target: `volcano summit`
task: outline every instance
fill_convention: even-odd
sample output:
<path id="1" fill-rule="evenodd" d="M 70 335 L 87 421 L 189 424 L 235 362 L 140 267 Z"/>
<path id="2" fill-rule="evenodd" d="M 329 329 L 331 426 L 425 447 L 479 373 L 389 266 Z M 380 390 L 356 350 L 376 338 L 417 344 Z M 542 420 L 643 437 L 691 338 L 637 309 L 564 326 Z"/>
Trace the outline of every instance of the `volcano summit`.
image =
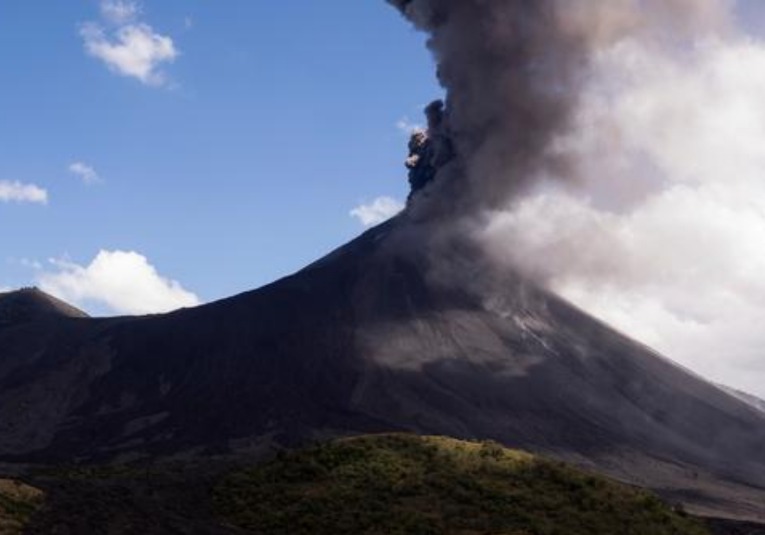
<path id="1" fill-rule="evenodd" d="M 0 326 L 0 458 L 7 462 L 48 462 L 149 458 L 246 452 L 263 454 L 271 448 L 336 436 L 391 431 L 489 439 L 557 457 L 657 491 L 702 513 L 760 519 L 765 515 L 765 415 L 511 272 L 498 273 L 455 245 L 449 266 L 459 265 L 465 277 L 453 285 L 454 273 L 441 273 L 420 240 L 438 234 L 409 221 L 406 212 L 293 275 L 261 289 L 204 306 L 160 316 L 93 319 L 65 314 L 33 318 Z M 487 299 L 475 281 L 490 281 L 496 291 Z"/>
<path id="2" fill-rule="evenodd" d="M 405 211 L 296 273 L 257 290 L 195 308 L 145 317 L 92 318 L 36 289 L 0 294 L 0 463 L 43 464 L 246 457 L 263 458 L 280 449 L 332 438 L 375 433 L 403 432 L 495 441 L 555 458 L 652 490 L 698 514 L 765 522 L 765 413 L 596 319 L 547 289 L 538 278 L 513 264 L 495 262 L 473 231 L 522 191 L 576 178 L 578 168 L 563 148 L 592 58 L 606 47 L 632 39 L 669 39 L 673 45 L 702 28 L 716 27 L 712 0 L 490 2 L 477 0 L 390 0 L 417 28 L 428 33 L 446 98 L 428 107 L 428 129 L 413 136 L 407 165 L 413 190 Z"/>

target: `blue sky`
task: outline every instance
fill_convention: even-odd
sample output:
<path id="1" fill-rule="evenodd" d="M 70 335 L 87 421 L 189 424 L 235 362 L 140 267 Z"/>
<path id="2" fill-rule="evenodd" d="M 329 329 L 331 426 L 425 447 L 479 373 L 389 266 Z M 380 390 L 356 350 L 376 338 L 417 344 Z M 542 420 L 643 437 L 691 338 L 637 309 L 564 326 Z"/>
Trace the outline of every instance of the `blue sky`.
<path id="1" fill-rule="evenodd" d="M 419 122 L 421 107 L 441 94 L 424 41 L 384 0 L 335 0 L 331 2 L 244 0 L 209 2 L 130 0 L 4 0 L 0 5 L 0 184 L 0 290 L 36 284 L 96 314 L 153 312 L 213 300 L 254 288 L 288 274 L 353 237 L 381 214 L 391 213 L 406 195 L 405 160 L 407 136 L 398 123 Z M 762 38 L 765 4 L 762 0 L 737 0 L 739 19 L 751 36 Z"/>
<path id="2" fill-rule="evenodd" d="M 186 0 L 1 0 L 0 19 L 0 291 L 35 284 L 97 315 L 156 312 L 213 300 L 251 289 L 293 272 L 361 232 L 365 226 L 395 211 L 406 194 L 406 124 L 419 123 L 422 106 L 441 95 L 423 39 L 382 0 L 267 0 L 192 1 Z M 679 62 L 649 53 L 642 63 L 616 62 L 628 82 L 622 93 L 611 95 L 612 105 L 629 104 L 610 115 L 610 126 L 635 141 L 641 163 L 665 170 L 664 187 L 631 213 L 601 213 L 579 200 L 557 201 L 530 216 L 520 232 L 500 233 L 503 249 L 526 250 L 509 244 L 530 238 L 528 259 L 539 263 L 539 272 L 563 266 L 550 286 L 587 311 L 706 376 L 765 396 L 762 323 L 765 319 L 762 242 L 765 238 L 765 186 L 763 182 L 765 117 L 765 0 L 736 0 L 736 13 L 744 32 L 698 49 L 693 62 Z M 603 153 L 597 152 L 592 187 L 612 191 L 618 179 L 641 181 L 641 175 L 604 173 Z M 635 115 L 631 98 L 654 105 Z M 692 107 L 693 113 L 678 122 L 676 111 Z M 692 182 L 674 180 L 679 170 L 694 177 Z M 532 230 L 553 228 L 546 241 Z M 622 188 L 628 195 L 635 185 L 627 181 Z M 494 225 L 502 232 L 501 213 Z"/>
<path id="3" fill-rule="evenodd" d="M 422 35 L 416 33 L 383 1 L 336 0 L 332 2 L 242 0 L 222 3 L 167 0 L 156 2 L 6 0 L 0 5 L 0 190 L 15 187 L 15 200 L 0 201 L 0 289 L 47 282 L 95 313 L 108 313 L 121 308 L 72 289 L 99 253 L 135 252 L 147 260 L 132 262 L 141 271 L 153 266 L 160 277 L 174 280 L 205 302 L 259 286 L 293 271 L 357 234 L 364 226 L 348 212 L 383 195 L 402 200 L 407 188 L 402 163 L 406 155 L 406 136 L 396 124 L 406 117 L 417 122 L 423 105 L 440 94 Z M 141 35 L 155 48 L 141 60 Z M 133 28 L 135 50 L 120 47 Z M 19 187 L 37 186 L 37 196 L 18 192 Z M 49 279 L 61 273 L 69 279 Z"/>

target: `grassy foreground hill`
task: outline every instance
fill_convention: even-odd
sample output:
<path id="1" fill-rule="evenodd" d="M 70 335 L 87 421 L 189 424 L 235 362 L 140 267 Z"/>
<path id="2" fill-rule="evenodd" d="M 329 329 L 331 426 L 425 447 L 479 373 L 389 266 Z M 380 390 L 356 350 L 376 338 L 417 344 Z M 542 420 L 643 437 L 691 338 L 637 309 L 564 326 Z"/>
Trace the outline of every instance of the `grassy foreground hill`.
<path id="1" fill-rule="evenodd" d="M 710 535 L 705 524 L 672 509 L 650 493 L 582 472 L 562 463 L 504 448 L 494 443 L 472 443 L 443 438 L 395 434 L 341 439 L 299 451 L 287 452 L 264 464 L 245 465 L 240 461 L 189 460 L 169 463 L 46 468 L 27 475 L 32 486 L 0 478 L 0 535 L 168 535 L 278 535 L 282 534 L 427 535 L 601 535 Z M 762 535 L 763 527 L 719 520 L 710 524 L 715 535 Z"/>
<path id="2" fill-rule="evenodd" d="M 0 479 L 0 535 L 14 535 L 22 533 L 23 528 L 43 501 L 43 494 L 40 490 L 20 482 L 8 479 Z"/>
<path id="3" fill-rule="evenodd" d="M 628 487 L 573 469 L 563 464 L 507 449 L 493 443 L 472 443 L 443 438 L 402 435 L 382 435 L 341 440 L 283 456 L 273 462 L 232 473 L 214 490 L 214 507 L 226 523 L 257 534 L 356 535 L 436 534 L 569 535 L 701 535 L 709 532 L 696 521 L 674 511 L 650 493 Z"/>

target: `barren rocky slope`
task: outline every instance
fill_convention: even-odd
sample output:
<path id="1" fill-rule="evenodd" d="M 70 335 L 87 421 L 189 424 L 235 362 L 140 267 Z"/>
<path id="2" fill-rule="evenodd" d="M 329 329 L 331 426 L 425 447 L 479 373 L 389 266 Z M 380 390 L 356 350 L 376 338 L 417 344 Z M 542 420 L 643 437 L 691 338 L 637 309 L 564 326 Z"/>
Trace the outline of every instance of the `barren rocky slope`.
<path id="1" fill-rule="evenodd" d="M 20 319 L 0 325 L 0 462 L 47 462 L 126 459 L 267 451 L 275 445 L 288 446 L 328 437 L 383 431 L 409 431 L 465 438 L 493 439 L 507 445 L 547 454 L 656 490 L 671 500 L 687 502 L 692 512 L 765 520 L 765 415 L 512 273 L 497 274 L 454 247 L 454 258 L 434 260 L 397 219 L 374 229 L 302 271 L 263 288 L 208 305 L 159 316 L 94 319 L 62 315 Z"/>

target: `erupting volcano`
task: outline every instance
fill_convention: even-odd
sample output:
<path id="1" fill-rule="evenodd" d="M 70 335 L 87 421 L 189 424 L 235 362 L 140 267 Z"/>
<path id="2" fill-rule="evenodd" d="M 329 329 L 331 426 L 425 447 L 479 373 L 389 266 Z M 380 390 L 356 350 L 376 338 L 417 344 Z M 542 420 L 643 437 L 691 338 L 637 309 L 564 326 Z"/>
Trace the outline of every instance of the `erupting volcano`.
<path id="1" fill-rule="evenodd" d="M 574 113 L 595 55 L 623 39 L 673 39 L 673 46 L 695 32 L 721 26 L 712 1 L 670 0 L 596 2 L 559 0 L 502 3 L 482 0 L 389 0 L 418 28 L 428 33 L 446 98 L 427 107 L 428 128 L 412 135 L 406 165 L 412 190 L 406 211 L 296 273 L 260 289 L 192 309 L 147 317 L 92 318 L 36 292 L 0 294 L 0 459 L 8 464 L 155 459 L 182 456 L 267 454 L 275 448 L 346 435 L 402 431 L 467 439 L 486 439 L 548 455 L 655 491 L 699 514 L 765 520 L 765 414 L 596 319 L 549 291 L 537 277 L 512 264 L 497 262 L 476 232 L 492 211 L 539 184 L 575 183 L 580 163 L 556 141 L 571 133 Z M 37 306 L 18 305 L 31 296 Z"/>

